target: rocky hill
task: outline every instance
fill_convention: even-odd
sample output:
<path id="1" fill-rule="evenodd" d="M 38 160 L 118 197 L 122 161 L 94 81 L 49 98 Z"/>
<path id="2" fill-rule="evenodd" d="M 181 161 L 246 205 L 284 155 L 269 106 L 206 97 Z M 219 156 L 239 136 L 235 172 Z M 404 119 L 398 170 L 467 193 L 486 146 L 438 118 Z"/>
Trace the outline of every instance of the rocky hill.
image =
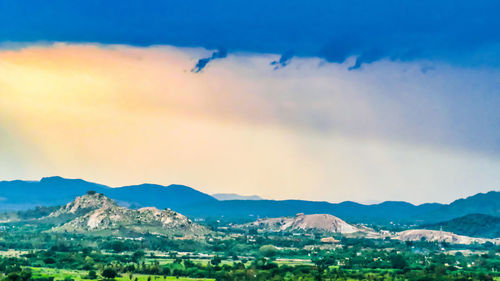
<path id="1" fill-rule="evenodd" d="M 123 235 L 152 233 L 153 234 L 167 236 L 171 235 L 194 236 L 201 236 L 209 232 L 206 228 L 193 222 L 186 217 L 178 213 L 168 209 L 162 210 L 152 207 L 148 207 L 135 210 L 119 206 L 112 200 L 102 194 L 93 192 L 90 192 L 85 195 L 78 197 L 73 201 L 62 207 L 58 210 L 50 214 L 46 219 L 65 221 L 64 223 L 51 229 L 52 232 L 64 232 Z"/>
<path id="2" fill-rule="evenodd" d="M 394 238 L 399 240 L 406 241 L 421 241 L 444 242 L 456 244 L 463 244 L 482 243 L 491 242 L 496 244 L 500 244 L 500 239 L 492 239 L 478 238 L 459 235 L 455 234 L 455 233 L 437 230 L 417 229 L 411 229 L 413 230 L 408 230 L 397 233 Z"/>
<path id="3" fill-rule="evenodd" d="M 293 217 L 280 217 L 276 218 L 260 219 L 254 222 L 244 225 L 247 228 L 253 227 L 267 231 L 309 231 L 318 232 L 341 233 L 345 234 L 363 231 L 362 229 L 347 223 L 337 217 L 327 214 L 317 214 L 307 215 L 300 213 Z"/>
<path id="4" fill-rule="evenodd" d="M 75 217 L 83 215 L 97 209 L 104 208 L 111 208 L 116 206 L 116 203 L 114 201 L 100 193 L 90 191 L 85 195 L 77 197 L 73 201 L 68 203 L 62 207 L 48 215 L 50 218 Z"/>

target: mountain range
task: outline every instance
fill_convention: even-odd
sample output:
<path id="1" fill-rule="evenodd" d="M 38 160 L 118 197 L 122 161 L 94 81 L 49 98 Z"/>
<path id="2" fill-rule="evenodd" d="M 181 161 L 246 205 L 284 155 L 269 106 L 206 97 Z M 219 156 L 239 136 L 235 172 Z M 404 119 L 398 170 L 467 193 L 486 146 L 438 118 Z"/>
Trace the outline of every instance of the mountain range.
<path id="1" fill-rule="evenodd" d="M 194 205 L 181 211 L 186 214 L 193 216 L 207 216 L 233 218 L 252 217 L 274 217 L 289 216 L 299 213 L 311 214 L 318 213 L 332 214 L 351 222 L 360 223 L 380 223 L 399 222 L 419 224 L 443 221 L 473 213 L 477 213 L 495 216 L 500 216 L 500 192 L 493 191 L 486 193 L 480 193 L 464 199 L 460 199 L 448 204 L 430 203 L 415 205 L 407 202 L 393 201 L 388 201 L 377 204 L 366 205 L 350 201 L 336 203 L 296 200 L 249 200 L 245 201 L 235 200 L 208 202 L 198 206 Z"/>
<path id="2" fill-rule="evenodd" d="M 173 185 L 165 186 L 150 184 L 137 185 L 114 188 L 78 179 L 66 179 L 59 177 L 50 177 L 35 181 L 0 181 L 0 211 L 25 210 L 32 209 L 37 206 L 44 206 L 65 205 L 76 197 L 91 190 L 101 193 L 116 201 L 119 205 L 135 209 L 147 206 L 154 206 L 160 209 L 170 208 L 190 217 L 201 218 L 223 218 L 229 220 L 242 220 L 251 221 L 258 218 L 292 216 L 298 213 L 311 214 L 329 214 L 340 217 L 347 221 L 354 223 L 381 223 L 400 222 L 418 224 L 440 222 L 474 213 L 496 216 L 500 216 L 500 192 L 496 191 L 485 193 L 480 193 L 470 197 L 457 200 L 449 204 L 429 203 L 418 205 L 414 205 L 408 202 L 388 201 L 377 204 L 366 205 L 350 201 L 335 203 L 299 200 L 219 200 L 209 195 L 183 185 Z"/>
<path id="3" fill-rule="evenodd" d="M 20 216 L 2 221 L 2 224 L 19 223 L 39 224 L 50 227 L 44 231 L 59 233 L 73 233 L 125 237 L 141 239 L 146 234 L 184 239 L 202 239 L 213 232 L 207 227 L 194 222 L 180 213 L 169 209 L 161 210 L 155 207 L 144 207 L 133 209 L 118 205 L 115 201 L 96 191 L 89 192 L 58 208 L 42 208 L 27 212 L 28 215 Z M 500 218 L 481 214 L 473 214 L 440 223 L 422 225 L 415 229 L 410 229 L 399 232 L 393 232 L 380 229 L 378 231 L 363 224 L 352 224 L 330 214 L 323 214 L 319 213 L 311 214 L 298 213 L 294 216 L 289 216 L 257 219 L 249 223 L 228 225 L 233 229 L 246 230 L 254 230 L 266 232 L 331 234 L 338 233 L 345 235 L 360 235 L 367 238 L 383 239 L 388 238 L 406 241 L 442 241 L 461 244 L 482 243 L 490 242 L 496 244 L 500 243 L 498 232 Z"/>
<path id="4" fill-rule="evenodd" d="M 395 202 L 389 201 L 378 204 L 370 205 L 364 205 L 359 203 L 348 201 L 338 203 L 298 200 L 225 200 L 227 201 L 207 202 L 202 205 L 193 205 L 188 208 L 181 209 L 180 211 L 188 215 L 198 217 L 206 216 L 215 217 L 223 217 L 227 219 L 248 218 L 249 220 L 257 218 L 292 216 L 298 213 L 312 214 L 319 213 L 330 214 L 344 218 L 346 220 L 357 223 L 365 222 L 382 223 L 387 223 L 391 221 L 402 221 L 404 220 L 413 221 L 417 220 L 419 215 L 433 211 L 443 205 L 439 204 L 424 204 L 416 206 L 410 203 L 404 202 Z"/>
<path id="5" fill-rule="evenodd" d="M 176 209 L 183 205 L 198 204 L 218 200 L 209 195 L 183 185 L 174 185 L 164 186 L 152 184 L 146 184 L 126 186 L 114 188 L 99 184 L 89 182 L 79 179 L 67 179 L 59 177 L 47 177 L 37 181 L 24 181 L 20 180 L 0 182 L 0 211 L 17 210 L 24 210 L 31 209 L 37 206 L 46 206 L 63 205 L 71 201 L 77 196 L 84 194 L 88 191 L 92 190 L 105 195 L 115 200 L 121 205 L 134 208 L 146 206 L 154 206 L 161 209 L 166 208 Z"/>

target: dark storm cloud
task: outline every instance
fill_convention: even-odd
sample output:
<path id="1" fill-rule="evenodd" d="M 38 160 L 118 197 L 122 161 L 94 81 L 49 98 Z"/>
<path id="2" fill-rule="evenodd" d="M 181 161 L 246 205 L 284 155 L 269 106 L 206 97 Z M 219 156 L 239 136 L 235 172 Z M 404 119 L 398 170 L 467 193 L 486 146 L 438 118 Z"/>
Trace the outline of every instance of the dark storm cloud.
<path id="1" fill-rule="evenodd" d="M 354 65 L 350 67 L 349 66 L 349 70 L 352 70 L 359 69 L 363 64 L 367 63 L 371 63 L 380 59 L 384 57 L 385 52 L 381 50 L 369 50 L 364 52 L 357 57 Z"/>
<path id="2" fill-rule="evenodd" d="M 384 1 L 364 0 L 309 0 L 265 0 L 243 1 L 217 0 L 212 1 L 190 0 L 180 1 L 158 0 L 147 1 L 55 0 L 48 3 L 43 0 L 33 0 L 28 3 L 15 0 L 2 0 L 0 4 L 0 41 L 15 41 L 19 42 L 50 41 L 116 43 L 143 46 L 158 44 L 212 48 L 222 45 L 233 51 L 264 53 L 280 53 L 293 48 L 295 56 L 318 56 L 330 62 L 343 62 L 350 56 L 358 58 L 351 68 L 356 69 L 365 64 L 382 59 L 409 61 L 417 59 L 444 61 L 453 64 L 472 66 L 483 65 L 500 67 L 500 20 L 498 16 L 500 1 L 432 0 L 390 0 Z"/>
<path id="3" fill-rule="evenodd" d="M 207 58 L 203 58 L 198 60 L 197 64 L 195 66 L 191 71 L 191 72 L 196 73 L 198 73 L 202 71 L 207 65 L 210 61 L 227 57 L 227 51 L 223 48 L 219 48 L 217 51 L 213 52 L 211 56 Z"/>
<path id="4" fill-rule="evenodd" d="M 269 64 L 275 67 L 272 69 L 276 70 L 287 66 L 291 61 L 293 57 L 293 51 L 288 51 L 286 52 L 280 56 L 279 60 L 278 60 L 273 61 Z"/>

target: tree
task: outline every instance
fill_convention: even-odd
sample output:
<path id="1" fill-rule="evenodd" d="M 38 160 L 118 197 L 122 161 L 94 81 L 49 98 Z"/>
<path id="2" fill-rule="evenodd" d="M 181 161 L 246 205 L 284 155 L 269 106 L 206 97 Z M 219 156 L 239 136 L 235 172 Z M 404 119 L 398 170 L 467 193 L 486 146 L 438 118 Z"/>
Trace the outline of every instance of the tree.
<path id="1" fill-rule="evenodd" d="M 116 253 L 120 253 L 124 251 L 125 249 L 126 251 L 126 248 L 123 242 L 119 241 L 116 241 L 112 242 L 111 246 L 112 250 Z"/>
<path id="2" fill-rule="evenodd" d="M 144 258 L 145 254 L 146 253 L 142 250 L 138 250 L 134 252 L 132 256 L 133 261 L 137 263 L 143 258 Z"/>
<path id="3" fill-rule="evenodd" d="M 114 269 L 110 268 L 107 268 L 102 271 L 101 275 L 107 279 L 114 279 L 118 275 L 116 271 Z"/>
<path id="4" fill-rule="evenodd" d="M 170 275 L 170 268 L 166 267 L 163 268 L 163 275 L 165 280 L 166 278 L 167 277 L 165 276 Z"/>
<path id="5" fill-rule="evenodd" d="M 318 274 L 316 276 L 316 280 L 322 280 L 322 276 L 325 270 L 326 270 L 332 265 L 335 263 L 335 258 L 334 260 L 333 256 L 317 256 L 313 258 L 312 261 L 316 266 L 318 270 Z"/>
<path id="6" fill-rule="evenodd" d="M 21 279 L 21 280 L 25 281 L 30 280 L 32 276 L 32 271 L 30 270 L 32 269 L 26 268 L 22 270 L 19 275 Z"/>
<path id="7" fill-rule="evenodd" d="M 4 280 L 7 281 L 21 281 L 21 278 L 18 273 L 14 272 L 11 273 L 10 272 Z"/>
<path id="8" fill-rule="evenodd" d="M 96 271 L 92 270 L 91 269 L 88 273 L 88 279 L 97 279 L 98 277 Z"/>
<path id="9" fill-rule="evenodd" d="M 271 245 L 264 245 L 259 248 L 259 252 L 262 256 L 270 258 L 275 256 L 277 254 L 277 250 L 275 246 Z"/>
<path id="10" fill-rule="evenodd" d="M 50 257 L 46 258 L 44 260 L 45 265 L 46 264 L 52 264 L 56 263 L 56 260 L 54 258 Z"/>
<path id="11" fill-rule="evenodd" d="M 169 252 L 169 256 L 172 260 L 173 259 L 177 258 L 177 253 L 175 252 Z"/>
<path id="12" fill-rule="evenodd" d="M 222 260 L 219 256 L 215 256 L 211 259 L 210 263 L 215 266 L 218 266 L 222 261 Z"/>
<path id="13" fill-rule="evenodd" d="M 397 255 L 392 255 L 390 258 L 392 268 L 399 269 L 404 269 L 406 266 L 407 268 L 407 262 L 405 258 L 401 255 L 399 254 L 395 254 Z"/>

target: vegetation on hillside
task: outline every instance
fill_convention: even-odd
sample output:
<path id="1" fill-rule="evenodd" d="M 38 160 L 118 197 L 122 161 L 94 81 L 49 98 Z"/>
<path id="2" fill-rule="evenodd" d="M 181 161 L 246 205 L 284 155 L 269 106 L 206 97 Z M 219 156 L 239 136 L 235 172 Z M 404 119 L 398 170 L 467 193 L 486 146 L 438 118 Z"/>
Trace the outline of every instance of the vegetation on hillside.
<path id="1" fill-rule="evenodd" d="M 422 226 L 423 228 L 449 231 L 457 234 L 475 237 L 496 238 L 500 237 L 500 217 L 493 216 L 481 214 L 470 214 L 465 216 L 453 219 L 449 221 L 442 222 L 433 224 L 427 224 Z"/>

